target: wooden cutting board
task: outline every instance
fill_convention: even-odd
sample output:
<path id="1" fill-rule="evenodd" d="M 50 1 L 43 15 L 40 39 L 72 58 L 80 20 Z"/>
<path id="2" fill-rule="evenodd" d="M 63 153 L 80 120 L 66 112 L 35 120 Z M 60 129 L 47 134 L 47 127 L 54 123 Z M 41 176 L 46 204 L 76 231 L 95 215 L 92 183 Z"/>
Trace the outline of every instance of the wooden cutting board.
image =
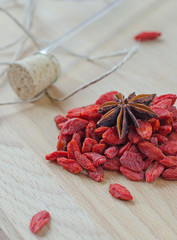
<path id="1" fill-rule="evenodd" d="M 80 85 L 106 71 L 119 62 L 122 57 L 116 57 L 93 62 L 88 62 L 66 54 L 63 49 L 68 49 L 81 54 L 101 54 L 124 49 L 135 44 L 133 36 L 141 31 L 157 30 L 162 32 L 162 38 L 156 41 L 143 43 L 136 54 L 118 71 L 102 81 L 86 89 L 64 102 L 54 103 L 46 95 L 39 101 L 32 104 L 8 106 L 1 107 L 0 123 L 1 127 L 0 142 L 0 185 L 1 189 L 0 200 L 0 239 L 4 240 L 9 239 L 18 240 L 23 239 L 76 240 L 120 240 L 167 240 L 177 240 L 177 200 L 176 182 L 166 181 L 160 178 L 151 184 L 144 182 L 133 182 L 128 180 L 120 174 L 116 172 L 105 171 L 105 180 L 100 183 L 94 181 L 83 174 L 72 175 L 55 164 L 44 161 L 44 156 L 55 150 L 57 139 L 59 133 L 53 121 L 54 116 L 58 114 L 66 114 L 68 109 L 94 103 L 101 94 L 110 90 L 117 90 L 127 95 L 134 91 L 138 94 L 143 93 L 177 93 L 177 65 L 176 50 L 177 34 L 176 30 L 177 18 L 176 10 L 177 4 L 176 0 L 162 1 L 148 0 L 150 1 L 133 0 L 131 1 L 123 1 L 113 12 L 66 43 L 56 54 L 59 58 L 64 72 L 62 78 L 55 84 L 61 97 Z M 36 36 L 49 40 L 53 40 L 106 5 L 109 1 L 80 1 L 76 2 L 48 1 L 39 0 L 33 22 L 32 33 Z M 44 227 L 38 235 L 33 235 L 29 229 L 29 223 L 32 215 L 41 210 L 48 210 L 52 218 L 51 222 Z M 110 183 L 119 183 L 127 187 L 134 197 L 133 201 L 127 202 L 114 199 L 108 192 Z M 1 34 L 4 38 L 2 44 L 22 32 L 4 15 L 0 15 L 0 21 L 2 25 Z M 1 79 L 1 90 L 0 101 L 4 101 L 17 98 L 10 88 L 5 77 Z M 33 53 L 36 49 L 28 42 L 21 58 Z M 4 51 L 1 57 L 2 61 L 13 54 L 16 47 Z M 20 16 L 22 9 L 18 7 L 8 9 L 17 17 Z"/>

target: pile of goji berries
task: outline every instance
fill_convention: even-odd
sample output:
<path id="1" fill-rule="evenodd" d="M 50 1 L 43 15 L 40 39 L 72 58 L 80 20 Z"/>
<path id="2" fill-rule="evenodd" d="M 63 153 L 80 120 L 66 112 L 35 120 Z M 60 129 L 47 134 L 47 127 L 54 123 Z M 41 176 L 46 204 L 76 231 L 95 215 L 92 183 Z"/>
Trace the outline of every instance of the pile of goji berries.
<path id="1" fill-rule="evenodd" d="M 103 116 L 97 112 L 100 105 L 107 101 L 114 101 L 113 97 L 116 91 L 112 91 L 102 95 L 93 105 L 85 106 L 69 110 L 66 116 L 57 115 L 54 119 L 57 126 L 61 131 L 58 137 L 57 150 L 47 155 L 45 160 L 55 161 L 65 169 L 70 172 L 75 174 L 85 170 L 89 177 L 96 181 L 103 181 L 104 177 L 104 170 L 119 171 L 127 178 L 133 181 L 141 181 L 145 179 L 148 182 L 152 182 L 160 176 L 166 180 L 177 180 L 177 110 L 174 104 L 177 98 L 176 94 L 167 94 L 154 98 L 151 108 L 154 112 L 158 114 L 158 117 L 146 121 L 138 120 L 139 124 L 139 129 L 130 125 L 128 133 L 123 139 L 119 139 L 116 127 L 97 127 L 97 121 Z M 133 198 L 128 190 L 124 187 L 118 184 L 110 184 L 109 191 L 114 197 L 126 200 L 130 200 Z"/>

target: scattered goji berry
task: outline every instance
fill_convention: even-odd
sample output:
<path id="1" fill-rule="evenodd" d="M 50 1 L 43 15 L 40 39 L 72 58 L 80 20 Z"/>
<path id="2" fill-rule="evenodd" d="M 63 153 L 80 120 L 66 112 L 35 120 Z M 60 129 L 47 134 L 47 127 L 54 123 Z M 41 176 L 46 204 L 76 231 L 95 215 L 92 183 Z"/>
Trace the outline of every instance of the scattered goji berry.
<path id="1" fill-rule="evenodd" d="M 129 152 L 139 153 L 139 151 L 136 145 L 132 145 L 129 150 Z"/>
<path id="2" fill-rule="evenodd" d="M 166 167 L 177 167 L 177 156 L 165 156 L 167 157 L 161 160 L 160 159 L 160 163 Z"/>
<path id="3" fill-rule="evenodd" d="M 118 171 L 120 168 L 120 162 L 118 157 L 113 157 L 115 158 L 109 159 L 107 157 L 106 162 L 105 161 L 102 165 L 103 168 L 109 170 Z"/>
<path id="4" fill-rule="evenodd" d="M 153 103 L 156 104 L 163 100 L 170 99 L 172 100 L 172 104 L 173 106 L 177 98 L 176 94 L 164 94 L 166 95 L 156 96 L 155 97 L 153 100 Z"/>
<path id="5" fill-rule="evenodd" d="M 73 140 L 75 140 L 80 150 L 81 150 L 81 135 L 77 132 L 78 133 L 74 133 L 72 137 Z"/>
<path id="6" fill-rule="evenodd" d="M 148 158 L 144 161 L 144 165 L 142 170 L 145 171 L 151 164 L 154 160 L 152 158 Z"/>
<path id="7" fill-rule="evenodd" d="M 160 126 L 160 121 L 157 119 L 153 118 L 147 121 L 151 122 L 150 123 L 152 127 L 152 131 L 153 133 L 158 131 Z"/>
<path id="8" fill-rule="evenodd" d="M 113 96 L 119 92 L 116 91 L 112 91 L 108 92 L 100 96 L 98 100 L 96 100 L 95 104 L 97 105 L 101 105 L 105 102 L 110 101 L 115 101 L 113 97 L 115 97 Z"/>
<path id="9" fill-rule="evenodd" d="M 82 153 L 89 152 L 91 152 L 93 148 L 94 145 L 98 143 L 97 142 L 95 139 L 89 138 L 85 138 L 84 142 L 83 143 L 82 149 Z"/>
<path id="10" fill-rule="evenodd" d="M 102 167 L 100 166 L 97 167 L 95 172 L 87 170 L 88 176 L 94 180 L 98 182 L 105 180 L 104 179 L 104 172 Z"/>
<path id="11" fill-rule="evenodd" d="M 120 157 L 121 157 L 124 152 L 129 150 L 132 144 L 133 143 L 129 142 L 128 143 L 118 149 L 117 156 Z"/>
<path id="12" fill-rule="evenodd" d="M 164 143 L 168 141 L 167 137 L 166 137 L 162 135 L 157 133 L 158 134 L 154 134 L 151 136 L 156 137 L 158 138 L 158 143 Z"/>
<path id="13" fill-rule="evenodd" d="M 177 141 L 169 141 L 165 143 L 163 143 L 160 147 L 160 148 L 164 154 L 169 155 L 173 155 L 177 154 Z"/>
<path id="14" fill-rule="evenodd" d="M 98 113 L 98 111 L 99 105 L 94 105 L 90 106 L 84 109 L 82 113 L 81 112 L 81 117 L 88 120 L 100 119 L 102 115 Z"/>
<path id="15" fill-rule="evenodd" d="M 105 131 L 107 132 L 104 132 L 102 136 L 106 143 L 110 145 L 119 145 L 123 144 L 127 141 L 127 137 L 125 137 L 122 139 L 119 138 L 117 131 L 115 127 L 111 128 L 110 128 Z"/>
<path id="16" fill-rule="evenodd" d="M 59 137 L 58 137 L 57 150 L 65 151 L 67 149 L 67 145 L 68 137 L 63 135 L 60 133 Z"/>
<path id="17" fill-rule="evenodd" d="M 164 169 L 164 166 L 162 165 L 158 162 L 154 162 L 146 171 L 145 176 L 146 181 L 148 182 L 152 182 L 158 178 L 160 176 Z"/>
<path id="18" fill-rule="evenodd" d="M 101 127 L 95 129 L 95 134 L 99 137 L 101 138 L 103 133 L 109 128 L 105 126 Z"/>
<path id="19" fill-rule="evenodd" d="M 92 151 L 98 153 L 102 155 L 103 154 L 105 149 L 106 149 L 106 145 L 104 144 L 98 143 L 100 144 L 95 144 L 92 149 Z"/>
<path id="20" fill-rule="evenodd" d="M 79 146 L 78 145 L 75 139 L 73 139 L 67 144 L 68 158 L 71 159 L 75 159 L 75 151 L 80 152 Z"/>
<path id="21" fill-rule="evenodd" d="M 67 159 L 68 155 L 67 151 L 55 151 L 51 153 L 46 155 L 45 158 L 46 160 L 53 161 L 57 160 L 57 158 L 62 157 L 66 157 Z"/>
<path id="22" fill-rule="evenodd" d="M 68 118 L 63 116 L 59 114 L 60 115 L 55 116 L 54 119 L 55 122 L 58 126 L 58 124 L 66 122 L 68 119 Z"/>
<path id="23" fill-rule="evenodd" d="M 94 166 L 97 167 L 105 162 L 106 162 L 106 157 L 97 153 L 93 152 L 87 152 L 89 153 L 84 153 L 84 155 L 90 159 L 93 163 Z"/>
<path id="24" fill-rule="evenodd" d="M 63 166 L 64 169 L 72 173 L 76 174 L 82 171 L 82 169 L 80 165 L 73 159 L 69 159 L 62 157 L 58 158 L 57 159 L 57 163 L 62 166 Z"/>
<path id="25" fill-rule="evenodd" d="M 136 128 L 137 133 L 144 139 L 148 139 L 146 140 L 150 139 L 150 138 L 152 134 L 152 127 L 150 123 L 146 121 L 138 120 L 139 126 L 140 127 Z"/>
<path id="26" fill-rule="evenodd" d="M 67 115 L 65 116 L 68 118 L 80 118 L 81 116 L 81 114 L 85 108 L 89 107 L 87 106 L 82 106 L 84 107 L 74 108 L 68 111 Z"/>
<path id="27" fill-rule="evenodd" d="M 142 171 L 144 164 L 142 160 L 142 155 L 139 153 L 135 153 L 127 151 L 126 150 L 120 159 L 120 163 L 124 166 L 133 171 L 138 172 Z"/>
<path id="28" fill-rule="evenodd" d="M 135 40 L 140 41 L 144 41 L 153 40 L 159 37 L 160 35 L 161 37 L 161 33 L 159 32 L 142 32 L 138 34 L 134 37 Z"/>
<path id="29" fill-rule="evenodd" d="M 171 105 L 172 107 L 172 99 L 166 99 L 162 100 L 155 104 L 154 106 L 160 107 L 166 109 L 168 109 Z"/>
<path id="30" fill-rule="evenodd" d="M 158 149 L 160 148 L 154 146 L 152 143 L 145 141 L 140 141 L 142 142 L 138 143 L 138 147 L 140 151 L 148 157 L 153 159 L 157 161 L 158 161 L 164 158 L 165 157 L 161 150 L 162 149 Z"/>
<path id="31" fill-rule="evenodd" d="M 77 151 L 75 151 L 74 156 L 75 154 L 75 158 L 79 165 L 81 165 L 84 169 L 92 171 L 96 171 L 96 170 L 92 162 L 84 155 Z"/>
<path id="32" fill-rule="evenodd" d="M 170 116 L 170 112 L 167 110 L 160 107 L 154 106 L 149 107 L 158 115 L 158 119 L 160 120 L 163 119 L 171 117 Z"/>
<path id="33" fill-rule="evenodd" d="M 177 132 L 173 132 L 171 133 L 170 133 L 169 137 L 168 135 L 168 140 L 171 141 L 177 141 Z"/>
<path id="34" fill-rule="evenodd" d="M 78 118 L 72 118 L 65 122 L 61 130 L 60 134 L 65 135 L 71 135 L 86 127 L 88 123 L 88 121 L 84 119 Z"/>
<path id="35" fill-rule="evenodd" d="M 39 232 L 42 227 L 50 221 L 51 217 L 48 211 L 44 210 L 42 211 L 41 211 L 35 214 L 32 218 L 30 224 L 30 230 L 33 231 L 31 232 L 35 234 Z"/>
<path id="36" fill-rule="evenodd" d="M 172 130 L 172 126 L 170 125 L 162 125 L 164 126 L 160 126 L 158 133 L 164 136 L 167 136 Z"/>
<path id="37" fill-rule="evenodd" d="M 144 173 L 143 171 L 137 172 L 135 172 L 127 168 L 128 167 L 121 166 L 120 168 L 120 172 L 129 179 L 133 181 L 142 181 L 144 178 Z"/>
<path id="38" fill-rule="evenodd" d="M 128 136 L 129 141 L 135 144 L 136 144 L 141 140 L 141 136 L 139 135 L 134 127 L 133 127 L 129 129 Z"/>
<path id="39" fill-rule="evenodd" d="M 115 157 L 117 155 L 118 149 L 116 146 L 112 146 L 110 147 L 109 147 L 105 150 L 104 154 L 107 158 L 111 158 L 110 159 Z"/>
<path id="40" fill-rule="evenodd" d="M 158 147 L 158 138 L 154 136 L 150 138 L 150 142 L 155 146 Z"/>
<path id="41" fill-rule="evenodd" d="M 177 180 L 177 167 L 173 168 L 169 168 L 163 171 L 165 172 L 162 173 L 162 177 L 166 180 Z"/>
<path id="42" fill-rule="evenodd" d="M 86 137 L 89 138 L 96 139 L 95 132 L 96 126 L 95 122 L 91 120 L 90 122 L 89 120 L 89 123 L 86 128 Z"/>
<path id="43" fill-rule="evenodd" d="M 123 186 L 119 184 L 115 184 L 117 183 L 114 184 L 110 184 L 109 189 L 110 194 L 115 198 L 125 200 L 132 200 L 133 198 L 131 194 L 128 190 L 128 189 Z"/>

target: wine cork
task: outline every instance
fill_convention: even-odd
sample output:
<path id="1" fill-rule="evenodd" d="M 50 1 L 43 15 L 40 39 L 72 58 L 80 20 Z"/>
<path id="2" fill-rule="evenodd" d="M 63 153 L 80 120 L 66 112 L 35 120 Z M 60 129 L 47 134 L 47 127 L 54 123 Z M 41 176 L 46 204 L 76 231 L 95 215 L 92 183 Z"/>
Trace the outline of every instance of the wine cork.
<path id="1" fill-rule="evenodd" d="M 9 69 L 7 74 L 8 80 L 13 89 L 20 98 L 24 100 L 31 99 L 38 95 L 41 92 L 45 89 L 61 75 L 61 69 L 59 64 L 56 59 L 52 55 L 48 55 L 42 54 L 39 53 L 24 59 L 16 62 L 10 65 Z"/>

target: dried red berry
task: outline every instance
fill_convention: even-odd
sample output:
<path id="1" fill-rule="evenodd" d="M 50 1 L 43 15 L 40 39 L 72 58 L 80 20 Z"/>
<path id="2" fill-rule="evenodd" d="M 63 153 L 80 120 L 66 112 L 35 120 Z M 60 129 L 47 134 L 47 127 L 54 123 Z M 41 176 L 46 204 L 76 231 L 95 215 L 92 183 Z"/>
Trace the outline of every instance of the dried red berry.
<path id="1" fill-rule="evenodd" d="M 94 166 L 97 167 L 105 162 L 106 162 L 106 157 L 103 156 L 97 153 L 93 152 L 87 152 L 89 153 L 84 153 L 84 155 L 92 161 Z"/>
<path id="2" fill-rule="evenodd" d="M 94 103 L 96 104 L 99 105 L 101 105 L 105 102 L 110 101 L 115 101 L 113 97 L 115 97 L 113 96 L 119 92 L 116 91 L 112 91 L 108 92 L 100 96 L 98 100 Z"/>
<path id="3" fill-rule="evenodd" d="M 167 157 L 161 160 L 160 159 L 160 163 L 166 167 L 177 167 L 177 156 L 167 156 Z"/>
<path id="4" fill-rule="evenodd" d="M 145 171 L 151 164 L 154 160 L 151 158 L 147 158 L 144 162 L 144 166 L 142 170 Z"/>
<path id="5" fill-rule="evenodd" d="M 91 106 L 90 106 L 84 109 L 82 113 L 81 112 L 81 117 L 88 120 L 100 119 L 102 115 L 98 113 L 99 105 L 93 105 Z"/>
<path id="6" fill-rule="evenodd" d="M 159 37 L 160 35 L 161 37 L 161 33 L 159 32 L 142 32 L 140 33 L 134 37 L 134 39 L 140 41 L 144 41 L 153 40 Z"/>
<path id="7" fill-rule="evenodd" d="M 48 212 L 45 210 L 42 211 L 37 213 L 32 217 L 30 224 L 30 230 L 33 231 L 31 232 L 35 234 L 39 232 L 42 227 L 49 222 L 51 218 L 49 212 Z"/>
<path id="8" fill-rule="evenodd" d="M 73 139 L 68 143 L 67 147 L 68 155 L 69 160 L 70 159 L 75 159 L 75 154 L 76 150 L 78 152 L 80 152 L 79 146 L 78 146 L 76 141 Z"/>
<path id="9" fill-rule="evenodd" d="M 60 133 L 59 137 L 58 137 L 57 150 L 65 151 L 67 149 L 67 145 L 68 137 L 63 135 Z"/>
<path id="10" fill-rule="evenodd" d="M 167 118 L 171 117 L 170 116 L 170 112 L 167 110 L 160 107 L 154 106 L 149 107 L 158 115 L 158 119 L 161 120 Z"/>
<path id="11" fill-rule="evenodd" d="M 101 138 L 103 133 L 109 128 L 105 126 L 102 127 L 98 127 L 100 128 L 95 129 L 95 134 L 99 137 Z"/>
<path id="12" fill-rule="evenodd" d="M 85 138 L 84 142 L 83 143 L 82 149 L 82 153 L 89 152 L 91 152 L 94 145 L 98 143 L 97 142 L 95 139 L 87 138 Z"/>
<path id="13" fill-rule="evenodd" d="M 152 127 L 150 123 L 146 121 L 138 120 L 139 126 L 139 128 L 136 128 L 137 133 L 143 138 L 148 140 L 148 138 L 149 140 L 152 134 Z"/>
<path id="14" fill-rule="evenodd" d="M 103 154 L 105 149 L 106 149 L 106 145 L 104 144 L 98 143 L 100 144 L 95 144 L 93 147 L 92 151 L 98 153 L 102 155 Z"/>
<path id="15" fill-rule="evenodd" d="M 128 136 L 129 141 L 135 144 L 136 144 L 141 140 L 141 136 L 139 135 L 134 127 L 133 127 L 129 129 Z"/>
<path id="16" fill-rule="evenodd" d="M 104 172 L 102 167 L 100 166 L 98 166 L 98 169 L 97 167 L 95 172 L 91 171 L 87 171 L 89 177 L 98 182 L 105 180 L 104 179 Z"/>
<path id="17" fill-rule="evenodd" d="M 170 99 L 172 100 L 172 106 L 174 104 L 177 98 L 177 95 L 173 94 L 164 94 L 166 95 L 156 96 L 155 97 L 153 100 L 153 103 L 156 104 L 163 100 Z"/>
<path id="18" fill-rule="evenodd" d="M 86 137 L 89 138 L 96 139 L 95 134 L 96 125 L 94 121 L 90 120 L 92 121 L 89 121 L 89 123 L 86 128 Z"/>
<path id="19" fill-rule="evenodd" d="M 120 168 L 120 163 L 119 158 L 115 157 L 112 159 L 108 159 L 107 157 L 106 162 L 105 161 L 102 165 L 103 168 L 109 170 L 118 171 Z"/>
<path id="20" fill-rule="evenodd" d="M 110 145 L 120 145 L 125 143 L 127 139 L 125 136 L 123 139 L 121 139 L 119 138 L 116 128 L 112 127 L 114 128 L 110 128 L 104 132 L 102 136 L 106 143 Z"/>
<path id="21" fill-rule="evenodd" d="M 110 147 L 109 147 L 105 150 L 104 154 L 107 158 L 111 158 L 110 159 L 115 157 L 117 155 L 118 149 L 116 146 L 112 146 Z"/>
<path id="22" fill-rule="evenodd" d="M 135 181 L 142 181 L 144 178 L 144 172 L 142 171 L 138 172 L 138 173 L 131 170 L 123 166 L 120 167 L 120 172 L 130 180 Z"/>
<path id="23" fill-rule="evenodd" d="M 71 119 L 70 119 L 66 122 L 64 124 L 61 130 L 60 134 L 65 135 L 71 135 L 86 127 L 88 123 L 88 121 L 83 119 L 77 118 L 73 118 Z"/>
<path id="24" fill-rule="evenodd" d="M 92 171 L 96 171 L 96 170 L 92 162 L 84 155 L 77 151 L 73 154 L 75 154 L 75 158 L 79 165 L 81 165 L 84 169 Z"/>
<path id="25" fill-rule="evenodd" d="M 55 122 L 58 126 L 58 124 L 66 122 L 66 121 L 69 119 L 65 117 L 59 114 L 60 115 L 55 116 L 54 119 Z"/>
<path id="26" fill-rule="evenodd" d="M 120 159 L 120 163 L 124 166 L 133 171 L 138 172 L 142 171 L 144 164 L 142 160 L 142 155 L 139 153 L 134 153 L 129 151 L 125 151 L 121 158 Z"/>
<path id="27" fill-rule="evenodd" d="M 177 154 L 177 141 L 169 141 L 165 143 L 160 146 L 160 148 L 164 154 L 169 155 L 173 155 Z"/>
<path id="28" fill-rule="evenodd" d="M 158 161 L 164 158 L 165 157 L 161 150 L 157 147 L 155 147 L 152 143 L 145 141 L 140 141 L 142 142 L 138 143 L 138 147 L 140 151 L 148 157 L 153 159 L 157 161 Z"/>
<path id="29" fill-rule="evenodd" d="M 53 161 L 57 160 L 57 158 L 62 157 L 66 157 L 67 158 L 68 157 L 68 153 L 65 151 L 55 151 L 51 153 L 46 155 L 45 158 L 46 160 Z"/>
<path id="30" fill-rule="evenodd" d="M 167 136 L 172 130 L 172 126 L 170 125 L 162 125 L 164 126 L 160 126 L 159 131 L 158 133 L 164 136 Z"/>
<path id="31" fill-rule="evenodd" d="M 172 107 L 172 99 L 166 99 L 162 100 L 155 104 L 154 106 L 160 107 L 166 109 L 168 109 L 171 105 Z"/>
<path id="32" fill-rule="evenodd" d="M 152 132 L 157 132 L 159 129 L 160 125 L 160 121 L 157 119 L 153 118 L 149 120 L 150 123 L 152 127 Z"/>
<path id="33" fill-rule="evenodd" d="M 132 200 L 133 198 L 130 192 L 123 186 L 119 184 L 115 184 L 117 183 L 113 184 L 110 184 L 109 189 L 110 194 L 114 197 L 118 199 L 127 200 Z"/>
<path id="34" fill-rule="evenodd" d="M 158 178 L 160 176 L 164 169 L 164 166 L 162 165 L 158 162 L 154 162 L 146 171 L 145 176 L 147 182 L 152 182 Z"/>
<path id="35" fill-rule="evenodd" d="M 174 132 L 170 133 L 170 134 L 168 138 L 169 141 L 177 141 L 177 132 Z"/>
<path id="36" fill-rule="evenodd" d="M 58 158 L 57 159 L 57 163 L 62 166 L 63 166 L 64 169 L 72 173 L 76 174 L 80 172 L 81 170 L 82 172 L 82 169 L 80 165 L 73 159 L 69 159 L 62 157 Z"/>
<path id="37" fill-rule="evenodd" d="M 177 167 L 173 168 L 169 168 L 163 171 L 165 172 L 162 173 L 162 177 L 166 180 L 177 180 Z"/>

